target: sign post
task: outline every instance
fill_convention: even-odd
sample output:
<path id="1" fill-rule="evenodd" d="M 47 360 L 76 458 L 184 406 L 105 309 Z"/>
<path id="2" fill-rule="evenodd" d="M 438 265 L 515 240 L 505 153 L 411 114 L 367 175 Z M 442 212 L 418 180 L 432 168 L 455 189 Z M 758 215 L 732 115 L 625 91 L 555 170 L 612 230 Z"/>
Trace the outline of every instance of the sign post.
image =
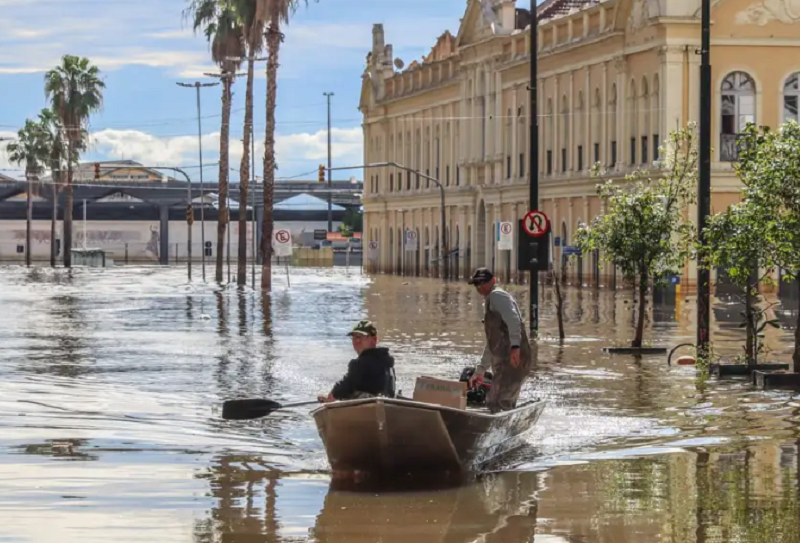
<path id="1" fill-rule="evenodd" d="M 273 235 L 273 249 L 275 254 L 278 258 L 287 257 L 290 259 L 293 253 L 292 240 L 291 231 L 284 229 L 278 229 Z M 290 281 L 288 261 L 286 262 L 287 284 L 290 287 Z"/>
<path id="2" fill-rule="evenodd" d="M 518 246 L 518 270 L 530 272 L 531 291 L 529 312 L 530 316 L 530 330 L 534 333 L 538 332 L 538 271 L 548 271 L 549 263 L 549 248 L 550 222 L 548 218 L 543 212 L 535 210 L 528 212 L 520 222 Z"/>
<path id="3" fill-rule="evenodd" d="M 510 222 L 501 222 L 498 231 L 498 250 L 505 251 L 511 251 L 513 247 L 513 224 Z"/>

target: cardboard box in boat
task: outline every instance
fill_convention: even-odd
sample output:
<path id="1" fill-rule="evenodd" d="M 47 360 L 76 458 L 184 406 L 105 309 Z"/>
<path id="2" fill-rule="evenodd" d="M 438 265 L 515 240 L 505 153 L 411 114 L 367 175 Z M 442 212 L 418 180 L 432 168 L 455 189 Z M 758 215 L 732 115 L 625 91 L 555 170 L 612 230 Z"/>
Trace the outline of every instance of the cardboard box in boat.
<path id="1" fill-rule="evenodd" d="M 417 378 L 412 400 L 416 401 L 434 404 L 464 410 L 466 409 L 466 404 L 467 384 L 464 382 L 448 380 L 444 380 L 426 376 L 422 376 Z"/>

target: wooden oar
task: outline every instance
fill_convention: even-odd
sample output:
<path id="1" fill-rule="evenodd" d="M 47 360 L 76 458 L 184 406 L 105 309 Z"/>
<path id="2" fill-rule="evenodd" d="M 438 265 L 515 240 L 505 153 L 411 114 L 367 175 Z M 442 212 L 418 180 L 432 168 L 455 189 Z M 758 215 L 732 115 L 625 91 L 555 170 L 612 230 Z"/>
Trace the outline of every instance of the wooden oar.
<path id="1" fill-rule="evenodd" d="M 308 401 L 289 404 L 281 404 L 277 402 L 265 399 L 245 399 L 241 400 L 231 400 L 223 402 L 222 415 L 223 418 L 229 420 L 245 420 L 254 419 L 266 416 L 277 410 L 288 408 L 320 404 L 318 401 Z"/>

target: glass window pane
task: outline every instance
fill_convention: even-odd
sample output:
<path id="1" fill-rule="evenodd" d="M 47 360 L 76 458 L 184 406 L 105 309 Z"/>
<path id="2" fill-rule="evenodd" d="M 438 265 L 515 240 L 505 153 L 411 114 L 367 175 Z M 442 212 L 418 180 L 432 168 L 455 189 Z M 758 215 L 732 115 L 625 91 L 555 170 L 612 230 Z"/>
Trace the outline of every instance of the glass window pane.
<path id="1" fill-rule="evenodd" d="M 798 120 L 798 96 L 784 96 L 784 121 L 793 120 Z"/>
<path id="2" fill-rule="evenodd" d="M 785 83 L 784 88 L 784 92 L 788 93 L 792 93 L 791 91 L 798 91 L 798 73 L 795 73 L 788 78 Z"/>
<path id="3" fill-rule="evenodd" d="M 733 85 L 733 75 L 728 75 L 723 81 L 722 86 L 722 90 L 733 90 L 734 86 Z"/>
<path id="4" fill-rule="evenodd" d="M 735 115 L 736 109 L 736 97 L 732 95 L 723 95 L 722 97 L 721 108 L 723 116 L 728 115 Z"/>
<path id="5" fill-rule="evenodd" d="M 752 116 L 755 115 L 755 97 L 752 95 L 743 95 L 739 97 L 739 113 L 742 115 L 748 115 Z"/>

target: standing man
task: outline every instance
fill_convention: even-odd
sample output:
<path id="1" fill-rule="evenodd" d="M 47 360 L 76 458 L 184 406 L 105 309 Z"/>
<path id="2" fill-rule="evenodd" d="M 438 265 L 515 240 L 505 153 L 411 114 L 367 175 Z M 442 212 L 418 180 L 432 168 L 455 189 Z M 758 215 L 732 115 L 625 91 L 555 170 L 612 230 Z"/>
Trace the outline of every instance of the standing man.
<path id="1" fill-rule="evenodd" d="M 469 281 L 485 299 L 484 327 L 486 336 L 486 345 L 482 359 L 470 381 L 470 386 L 480 384 L 487 369 L 491 368 L 493 374 L 491 388 L 487 398 L 487 406 L 492 413 L 514 409 L 522 387 L 532 365 L 532 354 L 521 313 L 515 300 L 509 293 L 496 286 L 496 280 L 489 268 L 478 268 Z"/>

